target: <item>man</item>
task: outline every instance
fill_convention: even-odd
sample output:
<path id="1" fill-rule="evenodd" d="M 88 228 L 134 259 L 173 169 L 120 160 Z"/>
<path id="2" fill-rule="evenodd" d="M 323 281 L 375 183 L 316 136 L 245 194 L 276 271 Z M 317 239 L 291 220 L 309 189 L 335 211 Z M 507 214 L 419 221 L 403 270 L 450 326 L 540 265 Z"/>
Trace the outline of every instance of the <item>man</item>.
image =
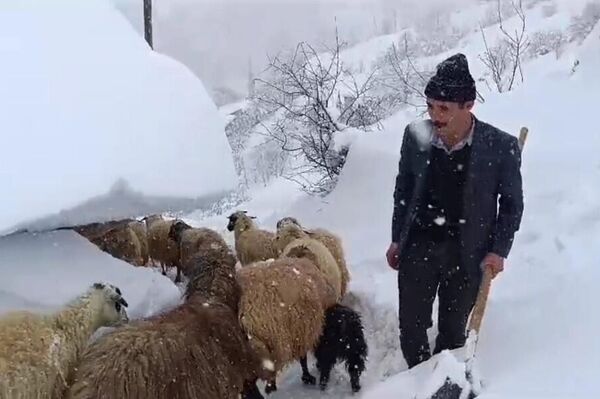
<path id="1" fill-rule="evenodd" d="M 490 267 L 494 276 L 504 269 L 504 261 L 511 249 L 515 232 L 519 229 L 523 211 L 520 147 L 516 138 L 476 118 L 471 112 L 476 96 L 475 83 L 470 73 L 466 57 L 459 53 L 440 63 L 435 74 L 427 84 L 425 91 L 430 119 L 410 124 L 405 129 L 394 195 L 394 208 L 392 224 L 392 241 L 386 255 L 389 266 L 398 271 L 400 340 L 403 353 L 410 369 L 431 356 L 426 331 L 432 324 L 432 306 L 437 292 L 439 300 L 438 333 L 433 353 L 464 346 L 466 336 L 466 324 L 476 298 L 481 279 L 483 267 Z"/>

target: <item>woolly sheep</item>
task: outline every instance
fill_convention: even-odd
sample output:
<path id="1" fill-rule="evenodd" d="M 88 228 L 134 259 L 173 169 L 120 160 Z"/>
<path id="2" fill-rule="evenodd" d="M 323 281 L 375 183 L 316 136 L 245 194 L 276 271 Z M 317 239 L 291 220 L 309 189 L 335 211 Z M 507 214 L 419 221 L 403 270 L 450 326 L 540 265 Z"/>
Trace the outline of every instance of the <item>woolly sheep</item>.
<path id="1" fill-rule="evenodd" d="M 141 263 L 140 266 L 144 266 L 147 265 L 149 257 L 148 239 L 147 234 L 147 228 L 145 222 L 141 221 L 134 220 L 134 221 L 129 222 L 128 226 L 134 231 L 138 239 L 140 246 Z"/>
<path id="2" fill-rule="evenodd" d="M 253 221 L 254 217 L 247 215 L 245 211 L 238 211 L 233 213 L 228 217 L 229 221 L 227 227 L 228 231 L 234 231 L 236 254 L 242 266 L 245 266 L 253 262 L 262 261 L 276 258 L 277 254 L 273 245 L 274 233 L 269 231 L 257 228 Z"/>
<path id="3" fill-rule="evenodd" d="M 336 303 L 337 294 L 326 280 L 323 274 L 312 261 L 304 258 L 284 258 L 268 261 L 260 261 L 237 271 L 237 278 L 242 290 L 239 306 L 239 320 L 244 330 L 249 334 L 251 343 L 256 353 L 264 359 L 272 359 L 275 375 L 291 362 L 302 358 L 315 347 L 323 328 L 325 309 Z M 276 390 L 275 376 L 267 382 L 266 393 Z"/>
<path id="4" fill-rule="evenodd" d="M 283 250 L 281 257 L 306 258 L 312 261 L 324 275 L 327 282 L 334 290 L 336 294 L 336 301 L 341 299 L 341 274 L 339 266 L 333 256 L 325 245 L 315 239 L 308 237 L 303 237 L 292 240 Z M 293 229 L 295 227 L 287 226 L 283 230 Z"/>
<path id="5" fill-rule="evenodd" d="M 149 258 L 160 265 L 162 269 L 162 274 L 166 275 L 167 268 L 172 267 L 177 267 L 177 272 L 175 282 L 181 282 L 181 271 L 179 261 L 179 248 L 176 242 L 169 238 L 169 233 L 171 228 L 176 221 L 174 220 L 165 220 L 159 215 L 152 215 L 144 218 L 147 228 L 147 234 L 149 253 Z"/>
<path id="6" fill-rule="evenodd" d="M 179 247 L 179 264 L 183 274 L 189 277 L 190 273 L 189 267 L 190 259 L 197 253 L 204 253 L 212 249 L 215 250 L 221 248 L 228 249 L 228 245 L 218 232 L 207 228 L 193 228 L 183 221 L 177 220 L 171 227 L 168 238 L 176 242 Z"/>
<path id="7" fill-rule="evenodd" d="M 101 327 L 126 323 L 128 319 L 125 309 L 127 303 L 122 296 L 119 288 L 109 284 L 96 283 L 82 295 L 57 312 L 50 314 L 37 314 L 25 311 L 17 311 L 3 315 L 0 321 L 0 397 L 4 399 L 37 398 L 42 399 L 61 397 L 69 375 L 76 366 L 81 353 L 93 333 Z"/>
<path id="8" fill-rule="evenodd" d="M 342 242 L 339 236 L 323 228 L 307 229 L 303 228 L 296 218 L 290 217 L 284 217 L 277 222 L 277 232 L 275 240 L 275 247 L 279 254 L 283 252 L 283 250 L 293 239 L 307 236 L 317 240 L 324 244 L 328 249 L 335 259 L 340 269 L 341 275 L 341 289 L 342 297 L 346 295 L 350 278 L 350 274 L 347 267 Z"/>
<path id="9" fill-rule="evenodd" d="M 123 219 L 114 221 L 91 223 L 90 224 L 58 228 L 58 230 L 72 229 L 90 241 L 103 251 L 108 253 L 114 257 L 125 261 L 134 265 L 141 266 L 145 265 L 147 261 L 147 245 L 145 241 L 145 236 L 139 232 L 138 222 L 132 219 Z"/>
<path id="10" fill-rule="evenodd" d="M 231 252 L 222 247 L 194 255 L 195 266 L 191 270 L 191 280 L 187 288 L 184 303 L 168 311 L 144 320 L 133 322 L 126 327 L 107 334 L 89 346 L 83 355 L 67 397 L 71 399 L 145 398 L 162 399 L 238 399 L 247 382 L 259 378 L 268 378 L 272 372 L 263 372 L 262 362 L 251 350 L 247 336 L 242 330 L 237 319 L 237 307 L 240 290 L 235 278 L 235 258 Z"/>
<path id="11" fill-rule="evenodd" d="M 132 227 L 127 224 L 118 226 L 112 228 L 98 236 L 91 237 L 88 239 L 103 251 L 108 253 L 114 257 L 125 261 L 133 265 L 144 265 L 143 260 L 142 245 L 136 233 Z"/>

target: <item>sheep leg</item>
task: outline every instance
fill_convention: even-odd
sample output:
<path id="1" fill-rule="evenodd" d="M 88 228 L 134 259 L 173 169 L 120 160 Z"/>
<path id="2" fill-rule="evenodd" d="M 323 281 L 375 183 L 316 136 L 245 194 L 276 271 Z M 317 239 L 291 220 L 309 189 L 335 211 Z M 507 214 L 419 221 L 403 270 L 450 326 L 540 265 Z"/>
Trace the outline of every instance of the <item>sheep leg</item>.
<path id="1" fill-rule="evenodd" d="M 273 392 L 277 391 L 277 389 L 276 380 L 274 379 L 268 381 L 265 387 L 265 391 L 267 394 L 271 394 Z"/>
<path id="2" fill-rule="evenodd" d="M 181 269 L 178 265 L 177 267 L 176 265 L 177 273 L 176 277 L 174 281 L 176 282 L 174 283 L 178 283 L 181 282 Z"/>
<path id="3" fill-rule="evenodd" d="M 360 382 L 360 371 L 355 368 L 349 369 L 352 391 L 356 393 L 360 391 L 361 387 Z"/>
<path id="4" fill-rule="evenodd" d="M 302 369 L 302 380 L 304 384 L 312 385 L 316 385 L 316 378 L 309 373 L 307 362 L 307 357 L 305 356 L 300 358 L 300 362 Z"/>
<path id="5" fill-rule="evenodd" d="M 252 381 L 248 381 L 244 382 L 244 385 L 242 395 L 242 399 L 264 399 L 264 397 L 260 392 L 256 384 L 256 379 Z"/>
<path id="6" fill-rule="evenodd" d="M 319 365 L 320 377 L 319 385 L 321 390 L 325 390 L 327 387 L 330 378 L 330 374 L 334 364 L 333 362 L 329 362 L 325 363 L 322 363 Z"/>

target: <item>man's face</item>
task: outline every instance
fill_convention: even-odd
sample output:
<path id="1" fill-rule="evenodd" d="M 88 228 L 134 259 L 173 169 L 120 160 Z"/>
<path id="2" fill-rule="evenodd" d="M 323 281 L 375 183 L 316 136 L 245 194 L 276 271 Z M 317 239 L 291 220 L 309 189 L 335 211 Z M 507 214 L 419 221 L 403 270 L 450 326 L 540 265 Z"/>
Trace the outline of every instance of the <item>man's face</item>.
<path id="1" fill-rule="evenodd" d="M 427 98 L 428 113 L 436 128 L 436 132 L 441 136 L 446 136 L 459 134 L 465 123 L 470 117 L 470 112 L 473 106 L 473 102 L 472 101 L 464 103 L 448 102 L 435 100 Z"/>

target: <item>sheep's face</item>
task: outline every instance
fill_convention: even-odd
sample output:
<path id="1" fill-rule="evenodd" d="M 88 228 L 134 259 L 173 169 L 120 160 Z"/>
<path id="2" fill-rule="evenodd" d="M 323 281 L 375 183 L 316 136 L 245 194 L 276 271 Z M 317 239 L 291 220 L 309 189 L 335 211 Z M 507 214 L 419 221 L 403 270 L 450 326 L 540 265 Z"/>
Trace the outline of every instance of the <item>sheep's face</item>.
<path id="1" fill-rule="evenodd" d="M 228 221 L 227 227 L 228 231 L 232 232 L 235 228 L 235 225 L 237 221 L 239 216 L 237 213 L 233 213 L 228 217 L 229 223 Z"/>
<path id="2" fill-rule="evenodd" d="M 295 225 L 299 227 L 301 227 L 301 226 L 297 219 L 293 217 L 284 217 L 278 221 L 276 226 L 277 230 L 281 229 L 288 225 Z"/>
<path id="3" fill-rule="evenodd" d="M 129 321 L 129 319 L 125 308 L 129 306 L 123 297 L 120 289 L 112 284 L 95 283 L 93 287 L 101 292 L 102 298 L 102 305 L 101 316 L 102 324 L 106 326 L 113 326 L 125 323 Z"/>
<path id="4" fill-rule="evenodd" d="M 247 229 L 252 226 L 252 219 L 256 219 L 254 216 L 248 216 L 246 211 L 238 211 L 231 214 L 228 218 L 229 221 L 227 227 L 228 231 L 233 231 L 236 229 L 236 225 L 242 231 Z"/>
<path id="5" fill-rule="evenodd" d="M 178 220 L 172 225 L 169 231 L 168 238 L 171 239 L 177 243 L 180 242 L 183 232 L 191 228 L 188 224 L 180 220 Z"/>

